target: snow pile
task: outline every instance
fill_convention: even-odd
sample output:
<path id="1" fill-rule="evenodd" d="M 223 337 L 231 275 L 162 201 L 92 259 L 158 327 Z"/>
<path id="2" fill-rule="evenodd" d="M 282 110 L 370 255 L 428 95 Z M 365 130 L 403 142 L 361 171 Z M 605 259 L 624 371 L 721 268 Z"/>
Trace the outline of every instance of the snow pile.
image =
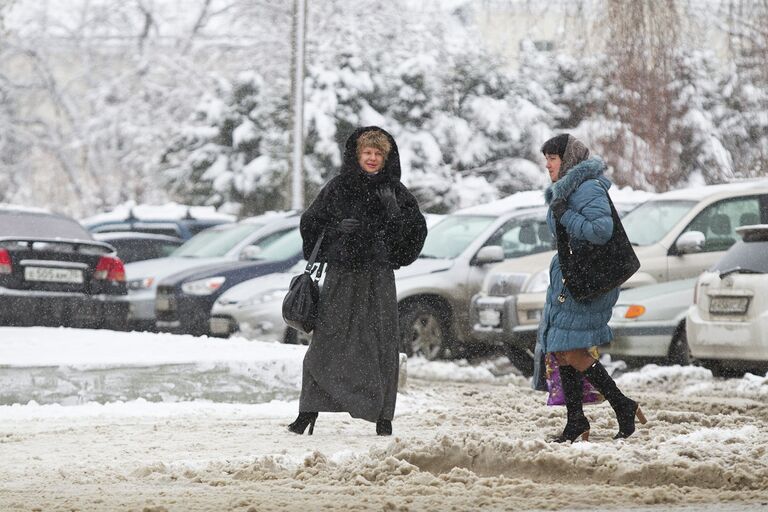
<path id="1" fill-rule="evenodd" d="M 152 401 L 173 401 L 203 399 L 228 402 L 260 403 L 278 399 L 296 399 L 300 388 L 302 363 L 305 347 L 250 341 L 240 338 L 225 340 L 166 334 L 117 332 L 102 330 L 31 328 L 3 328 L 0 346 L 0 404 L 26 403 L 31 400 L 41 403 L 81 404 L 93 401 L 102 402 L 134 400 L 140 398 Z"/>
<path id="2" fill-rule="evenodd" d="M 527 385 L 528 380 L 520 375 L 518 371 L 514 368 L 506 357 L 483 361 L 473 364 L 464 359 L 453 361 L 429 361 L 421 357 L 408 358 L 407 365 L 407 371 L 408 377 L 429 381 L 472 382 L 478 382 L 500 384 L 514 383 L 521 386 Z"/>

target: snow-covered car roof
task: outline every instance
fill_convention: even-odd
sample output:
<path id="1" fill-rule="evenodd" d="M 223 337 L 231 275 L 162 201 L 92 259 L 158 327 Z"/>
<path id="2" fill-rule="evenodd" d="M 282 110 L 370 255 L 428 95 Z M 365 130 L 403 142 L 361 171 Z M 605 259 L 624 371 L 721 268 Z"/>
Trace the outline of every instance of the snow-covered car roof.
<path id="1" fill-rule="evenodd" d="M 757 191 L 763 189 L 768 191 L 768 179 L 764 178 L 742 180 L 730 183 L 723 184 L 702 186 L 676 190 L 658 194 L 654 199 L 663 200 L 688 200 L 699 201 L 705 198 L 718 194 L 738 193 L 745 190 L 754 189 Z"/>
<path id="2" fill-rule="evenodd" d="M 54 213 L 47 209 L 35 207 L 31 207 L 22 205 L 18 205 L 7 203 L 0 203 L 0 209 L 5 210 L 12 210 L 21 212 L 34 213 L 38 213 L 51 214 Z"/>
<path id="3" fill-rule="evenodd" d="M 526 191 L 519 192 L 495 201 L 458 210 L 455 214 L 486 215 L 490 215 L 497 216 L 508 212 L 512 210 L 523 208 L 528 208 L 545 205 L 543 190 Z M 615 185 L 609 189 L 610 196 L 615 203 L 636 205 L 659 196 L 657 193 L 639 190 L 635 190 L 629 187 L 620 188 Z"/>
<path id="4" fill-rule="evenodd" d="M 82 224 L 87 225 L 108 222 L 123 221 L 130 218 L 138 220 L 179 220 L 189 217 L 200 220 L 218 220 L 228 222 L 233 222 L 237 219 L 234 215 L 217 212 L 213 206 L 190 206 L 171 202 L 164 205 L 134 204 L 129 202 L 115 207 L 113 211 L 97 214 L 81 220 Z"/>

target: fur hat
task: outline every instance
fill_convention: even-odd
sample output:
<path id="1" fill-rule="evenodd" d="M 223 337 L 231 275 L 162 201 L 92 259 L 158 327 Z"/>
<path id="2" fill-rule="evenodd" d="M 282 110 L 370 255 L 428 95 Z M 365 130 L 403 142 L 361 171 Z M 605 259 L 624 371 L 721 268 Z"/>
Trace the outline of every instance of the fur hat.
<path id="1" fill-rule="evenodd" d="M 370 147 L 381 150 L 386 161 L 392 147 L 389 139 L 386 134 L 379 130 L 374 129 L 374 130 L 365 131 L 357 138 L 356 145 L 356 151 L 358 158 L 363 148 Z"/>

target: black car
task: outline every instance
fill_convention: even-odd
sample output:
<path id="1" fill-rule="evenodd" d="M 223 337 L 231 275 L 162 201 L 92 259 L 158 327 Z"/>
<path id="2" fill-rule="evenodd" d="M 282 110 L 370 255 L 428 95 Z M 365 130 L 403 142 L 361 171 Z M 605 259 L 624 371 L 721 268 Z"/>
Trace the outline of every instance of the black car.
<path id="1" fill-rule="evenodd" d="M 124 329 L 127 318 L 127 303 L 122 298 L 127 294 L 123 262 L 116 256 L 114 248 L 107 243 L 95 241 L 90 233 L 75 220 L 65 216 L 36 210 L 6 207 L 0 209 L 0 300 L 4 306 L 0 310 L 0 325 L 21 326 L 36 325 Z"/>
<path id="2" fill-rule="evenodd" d="M 210 334 L 209 325 L 211 309 L 217 298 L 230 288 L 244 281 L 268 274 L 287 270 L 302 258 L 302 241 L 299 229 L 295 228 L 262 250 L 255 261 L 242 261 L 214 264 L 203 267 L 198 267 L 169 276 L 159 283 L 155 300 L 156 328 L 160 331 L 198 335 Z"/>
<path id="3" fill-rule="evenodd" d="M 141 232 L 128 232 L 109 232 L 93 234 L 96 240 L 108 243 L 116 249 L 118 257 L 125 263 L 129 263 L 151 259 L 167 257 L 185 241 L 179 237 Z"/>

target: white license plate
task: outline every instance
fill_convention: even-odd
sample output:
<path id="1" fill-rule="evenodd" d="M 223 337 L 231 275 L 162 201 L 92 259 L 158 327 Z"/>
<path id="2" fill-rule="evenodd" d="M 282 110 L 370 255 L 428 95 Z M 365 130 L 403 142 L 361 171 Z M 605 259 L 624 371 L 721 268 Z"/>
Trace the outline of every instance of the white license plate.
<path id="1" fill-rule="evenodd" d="M 209 322 L 209 326 L 212 334 L 225 334 L 229 333 L 230 329 L 230 323 L 228 319 L 224 318 L 212 318 Z"/>
<path id="2" fill-rule="evenodd" d="M 501 321 L 501 312 L 497 310 L 479 310 L 479 320 L 480 324 L 485 326 L 496 327 L 500 325 Z"/>
<path id="3" fill-rule="evenodd" d="M 713 314 L 746 314 L 749 305 L 750 297 L 745 297 L 715 296 L 710 299 L 709 311 Z"/>
<path id="4" fill-rule="evenodd" d="M 169 298 L 165 297 L 158 296 L 156 299 L 156 305 L 155 303 L 156 310 L 161 311 L 166 311 L 170 309 L 170 302 Z"/>
<path id="5" fill-rule="evenodd" d="M 25 280 L 30 281 L 65 283 L 84 283 L 83 273 L 81 270 L 43 267 L 25 267 L 24 272 Z"/>

